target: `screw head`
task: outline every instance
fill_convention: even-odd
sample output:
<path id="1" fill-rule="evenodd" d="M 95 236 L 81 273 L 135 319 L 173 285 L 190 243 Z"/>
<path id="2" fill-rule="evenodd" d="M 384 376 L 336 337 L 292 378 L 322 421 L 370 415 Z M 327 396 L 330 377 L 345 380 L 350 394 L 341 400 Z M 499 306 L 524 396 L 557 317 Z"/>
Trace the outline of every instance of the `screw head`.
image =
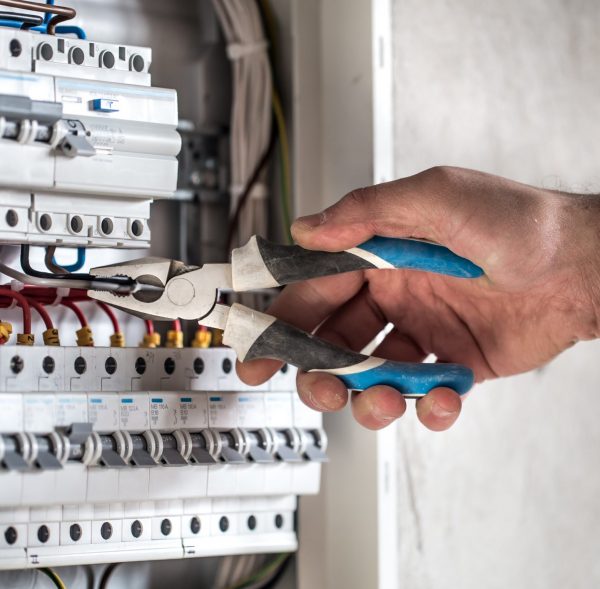
<path id="1" fill-rule="evenodd" d="M 113 531 L 112 525 L 109 522 L 105 522 L 101 527 L 100 534 L 101 532 L 101 536 L 104 540 L 108 540 L 111 538 Z"/>
<path id="2" fill-rule="evenodd" d="M 147 363 L 143 357 L 138 357 L 136 360 L 135 365 L 135 369 L 138 375 L 143 375 L 146 371 L 147 367 Z"/>
<path id="3" fill-rule="evenodd" d="M 143 527 L 142 523 L 138 520 L 135 520 L 131 525 L 131 533 L 134 538 L 138 538 L 142 535 L 143 531 Z"/>
<path id="4" fill-rule="evenodd" d="M 160 527 L 162 535 L 166 536 L 170 535 L 170 534 L 172 530 L 172 524 L 170 520 L 168 519 L 164 519 L 161 523 L 161 527 Z"/>
<path id="5" fill-rule="evenodd" d="M 53 59 L 54 53 L 54 51 L 52 47 L 49 43 L 43 43 L 40 48 L 40 55 L 45 61 L 49 61 Z"/>
<path id="6" fill-rule="evenodd" d="M 199 518 L 197 517 L 193 517 L 190 522 L 190 529 L 193 534 L 196 535 L 200 532 L 201 528 L 201 522 Z"/>
<path id="7" fill-rule="evenodd" d="M 195 374 L 200 375 L 204 372 L 205 365 L 203 359 L 201 358 L 196 358 L 193 363 L 193 367 Z"/>
<path id="8" fill-rule="evenodd" d="M 284 523 L 284 519 L 282 515 L 281 514 L 277 514 L 275 517 L 275 526 L 277 529 L 281 529 L 282 528 Z"/>
<path id="9" fill-rule="evenodd" d="M 248 517 L 247 524 L 249 530 L 253 531 L 256 529 L 257 523 L 256 516 L 252 515 Z"/>
<path id="10" fill-rule="evenodd" d="M 228 531 L 229 527 L 229 522 L 228 517 L 224 516 L 220 518 L 219 522 L 219 526 L 220 530 L 224 533 Z"/>
<path id="11" fill-rule="evenodd" d="M 164 369 L 166 374 L 168 375 L 172 375 L 175 371 L 176 367 L 176 363 L 174 359 L 172 358 L 167 358 L 164 363 Z"/>
<path id="12" fill-rule="evenodd" d="M 105 371 L 110 375 L 116 374 L 115 373 L 117 369 L 117 362 L 115 358 L 111 357 L 110 357 L 106 359 L 105 364 Z"/>
<path id="13" fill-rule="evenodd" d="M 12 545 L 16 543 L 18 538 L 18 533 L 16 529 L 12 526 L 6 529 L 4 534 L 5 540 L 8 545 Z"/>
<path id="14" fill-rule="evenodd" d="M 75 372 L 79 375 L 81 375 L 85 373 L 87 369 L 87 364 L 86 359 L 80 356 L 75 359 L 74 364 L 74 368 Z"/>
<path id="15" fill-rule="evenodd" d="M 18 213 L 13 209 L 9 209 L 11 210 L 8 210 L 5 217 L 7 225 L 10 227 L 14 227 L 18 224 L 19 220 L 19 218 Z"/>
<path id="16" fill-rule="evenodd" d="M 82 536 L 82 530 L 80 525 L 78 524 L 74 524 L 70 526 L 69 531 L 69 535 L 72 541 L 76 542 L 80 540 Z"/>
<path id="17" fill-rule="evenodd" d="M 50 356 L 46 356 L 43 360 L 42 365 L 43 369 L 46 374 L 51 374 L 54 372 L 56 364 L 54 359 Z"/>
<path id="18" fill-rule="evenodd" d="M 85 60 L 85 56 L 84 52 L 81 48 L 77 47 L 76 47 L 72 49 L 71 54 L 71 60 L 74 64 L 78 65 L 82 65 L 83 64 Z"/>
<path id="19" fill-rule="evenodd" d="M 44 544 L 49 540 L 50 536 L 50 532 L 49 528 L 45 525 L 43 525 L 38 528 L 37 537 L 40 543 Z"/>
<path id="20" fill-rule="evenodd" d="M 11 360 L 10 366 L 11 370 L 14 374 L 18 374 L 22 372 L 24 368 L 24 363 L 23 359 L 19 356 L 14 356 Z"/>
<path id="21" fill-rule="evenodd" d="M 225 358 L 222 363 L 222 369 L 225 374 L 229 374 L 231 371 L 233 367 L 233 365 L 230 359 L 229 358 Z"/>
<path id="22" fill-rule="evenodd" d="M 12 57 L 18 57 L 21 55 L 22 51 L 22 46 L 21 42 L 17 39 L 12 39 L 9 44 L 9 50 Z"/>

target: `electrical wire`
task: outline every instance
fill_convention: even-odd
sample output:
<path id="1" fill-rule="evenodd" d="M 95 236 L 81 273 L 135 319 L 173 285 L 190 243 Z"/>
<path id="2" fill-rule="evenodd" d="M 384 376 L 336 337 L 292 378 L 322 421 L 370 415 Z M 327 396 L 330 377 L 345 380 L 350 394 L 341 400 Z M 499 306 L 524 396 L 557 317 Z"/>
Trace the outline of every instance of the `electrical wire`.
<path id="1" fill-rule="evenodd" d="M 50 316 L 44 307 L 41 303 L 33 299 L 28 299 L 28 302 L 32 308 L 34 308 L 41 318 L 44 323 L 47 330 L 54 329 L 54 325 Z"/>
<path id="2" fill-rule="evenodd" d="M 268 146 L 256 167 L 238 201 L 237 206 L 230 222 L 228 231 L 227 244 L 228 249 L 232 248 L 234 244 L 234 240 L 236 231 L 239 221 L 241 215 L 253 189 L 262 174 L 266 169 L 276 144 L 276 136 L 273 132 Z"/>
<path id="3" fill-rule="evenodd" d="M 233 101 L 231 116 L 231 208 L 232 214 L 239 209 L 234 229 L 238 242 L 245 242 L 254 234 L 265 234 L 267 229 L 267 188 L 264 182 L 249 182 L 270 141 L 272 129 L 271 97 L 272 89 L 272 73 L 267 51 L 267 43 L 258 7 L 255 1 L 223 0 L 212 0 L 227 44 L 227 53 L 232 63 Z M 250 184 L 250 192 L 245 198 L 247 206 L 239 207 L 239 201 Z"/>
<path id="4" fill-rule="evenodd" d="M 276 90 L 273 91 L 273 108 L 278 129 L 279 139 L 279 145 L 281 168 L 281 206 L 285 233 L 289 243 L 293 243 L 290 230 L 292 220 L 290 211 L 291 207 L 291 163 L 288 134 L 281 98 Z"/>
<path id="5" fill-rule="evenodd" d="M 117 276 L 113 277 L 99 277 L 88 274 L 55 274 L 34 270 L 29 262 L 30 246 L 24 243 L 21 247 L 21 264 L 24 272 L 17 271 L 4 264 L 0 263 L 0 271 L 8 276 L 27 284 L 38 286 L 57 288 L 73 288 L 85 290 L 91 290 L 110 291 L 123 294 L 130 294 L 139 290 L 152 291 L 163 290 L 155 286 L 142 284 L 130 278 Z"/>
<path id="6" fill-rule="evenodd" d="M 54 274 L 76 273 L 84 267 L 86 260 L 86 249 L 82 247 L 77 248 L 77 258 L 76 262 L 70 265 L 64 265 L 57 263 L 56 256 L 57 246 L 50 246 L 46 248 L 46 253 L 44 261 L 47 268 L 49 270 Z"/>
<path id="7" fill-rule="evenodd" d="M 290 558 L 292 554 L 286 553 L 278 556 L 273 560 L 269 562 L 262 567 L 255 573 L 246 578 L 245 580 L 231 587 L 230 589 L 262 589 L 265 585 L 269 583 L 279 574 Z"/>
<path id="8" fill-rule="evenodd" d="M 26 298 L 21 294 L 15 291 L 7 289 L 0 289 L 0 297 L 6 297 L 11 298 L 16 301 L 21 308 L 23 313 L 23 334 L 31 334 L 31 310 L 30 305 Z"/>
<path id="9" fill-rule="evenodd" d="M 40 568 L 39 571 L 47 576 L 52 582 L 57 589 L 67 589 L 65 584 L 59 575 L 53 569 L 49 568 Z"/>
<path id="10" fill-rule="evenodd" d="M 48 21 L 44 26 L 48 34 L 52 35 L 56 34 L 56 28 L 58 24 L 72 19 L 76 17 L 76 12 L 72 7 L 56 6 L 53 4 L 41 4 L 36 2 L 32 2 L 28 0 L 0 0 L 0 5 L 38 12 L 42 12 L 46 14 L 54 14 L 55 16 Z"/>
<path id="11" fill-rule="evenodd" d="M 97 301 L 96 303 L 99 308 L 108 316 L 113 328 L 114 333 L 116 334 L 121 332 L 119 321 L 111 307 L 103 302 Z"/>
<path id="12" fill-rule="evenodd" d="M 155 333 L 155 329 L 154 322 L 151 320 L 145 320 L 146 331 L 148 335 L 151 335 Z"/>
<path id="13" fill-rule="evenodd" d="M 63 300 L 60 304 L 65 307 L 71 310 L 76 316 L 82 328 L 88 327 L 88 322 L 84 314 L 78 306 L 74 302 L 67 300 Z"/>
<path id="14" fill-rule="evenodd" d="M 98 589 L 108 589 L 108 584 L 113 573 L 119 564 L 120 563 L 112 563 L 105 569 L 99 582 Z"/>
<path id="15" fill-rule="evenodd" d="M 289 243 L 293 242 L 290 231 L 291 221 L 292 197 L 291 166 L 291 159 L 287 126 L 283 105 L 276 78 L 277 65 L 276 61 L 279 51 L 277 22 L 270 4 L 269 0 L 260 0 L 261 13 L 264 26 L 267 31 L 269 40 L 271 67 L 274 73 L 272 100 L 273 111 L 280 141 L 279 147 L 281 171 L 281 186 L 280 190 L 282 219 L 285 233 Z"/>
<path id="16" fill-rule="evenodd" d="M 46 250 L 44 261 L 46 268 L 53 274 L 59 275 L 67 273 L 67 270 L 61 266 L 57 265 L 55 258 L 56 246 L 48 246 Z"/>

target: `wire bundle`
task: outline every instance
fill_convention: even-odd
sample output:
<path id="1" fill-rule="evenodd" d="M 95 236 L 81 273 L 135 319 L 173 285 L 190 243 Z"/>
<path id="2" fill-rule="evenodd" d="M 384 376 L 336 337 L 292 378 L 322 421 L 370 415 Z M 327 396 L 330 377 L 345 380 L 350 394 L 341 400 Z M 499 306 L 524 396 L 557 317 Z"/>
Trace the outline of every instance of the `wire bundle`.
<path id="1" fill-rule="evenodd" d="M 244 0 L 212 0 L 228 45 L 228 54 L 233 66 L 233 104 L 231 126 L 231 211 L 236 211 L 240 197 L 248 185 L 249 181 L 270 144 L 272 123 L 271 105 L 273 85 L 272 73 L 267 51 L 268 47 L 258 7 L 255 2 Z M 268 194 L 263 171 L 261 180 L 251 187 L 247 205 L 240 211 L 237 229 L 237 243 L 245 243 L 253 234 L 265 234 L 267 229 L 267 198 Z"/>

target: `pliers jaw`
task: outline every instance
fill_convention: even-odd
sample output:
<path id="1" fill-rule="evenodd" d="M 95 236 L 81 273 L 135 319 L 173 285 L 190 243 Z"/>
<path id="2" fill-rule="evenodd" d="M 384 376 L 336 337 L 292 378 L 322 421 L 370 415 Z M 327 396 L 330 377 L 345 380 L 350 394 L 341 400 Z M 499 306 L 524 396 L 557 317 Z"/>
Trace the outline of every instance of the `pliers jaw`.
<path id="1" fill-rule="evenodd" d="M 192 320 L 200 320 L 211 313 L 217 302 L 220 288 L 231 288 L 231 266 L 227 264 L 208 264 L 200 268 L 187 266 L 180 262 L 158 258 L 144 258 L 133 261 L 94 269 L 92 273 L 97 276 L 125 276 L 135 279 L 140 286 L 140 290 L 125 297 L 98 291 L 89 291 L 89 297 L 101 301 L 142 318 L 163 321 L 179 319 Z M 149 285 L 151 289 L 145 290 L 143 285 Z"/>

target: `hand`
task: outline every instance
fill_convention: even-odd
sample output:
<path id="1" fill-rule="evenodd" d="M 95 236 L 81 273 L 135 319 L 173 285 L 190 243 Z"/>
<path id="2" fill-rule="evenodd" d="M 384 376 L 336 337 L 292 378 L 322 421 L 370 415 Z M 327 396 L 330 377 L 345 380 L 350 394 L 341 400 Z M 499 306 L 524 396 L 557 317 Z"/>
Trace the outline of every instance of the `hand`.
<path id="1" fill-rule="evenodd" d="M 459 168 L 434 168 L 409 178 L 352 192 L 335 205 L 320 214 L 298 219 L 291 229 L 297 244 L 313 250 L 339 251 L 356 246 L 375 235 L 424 239 L 437 242 L 484 268 L 486 276 L 475 281 L 404 270 L 372 270 L 312 280 L 286 288 L 271 308 L 269 313 L 332 342 L 360 352 L 389 322 L 395 326 L 373 355 L 400 361 L 419 362 L 432 353 L 441 361 L 465 364 L 474 370 L 477 381 L 523 372 L 542 365 L 576 342 L 598 337 L 599 239 L 600 198 L 592 196 L 570 195 L 530 187 L 494 176 Z M 352 394 L 352 412 L 359 423 L 374 430 L 385 426 L 403 414 L 407 403 L 397 391 L 385 385 Z M 349 393 L 339 379 L 324 373 L 299 373 L 297 384 L 300 396 L 307 405 L 321 411 L 338 411 L 346 405 Z M 453 424 L 461 411 L 461 398 L 451 389 L 438 388 L 417 402 L 417 414 L 424 425 L 435 431 L 445 430 Z M 255 361 L 237 366 L 240 377 L 249 384 L 259 384 L 269 378 L 280 366 L 272 361 Z"/>

